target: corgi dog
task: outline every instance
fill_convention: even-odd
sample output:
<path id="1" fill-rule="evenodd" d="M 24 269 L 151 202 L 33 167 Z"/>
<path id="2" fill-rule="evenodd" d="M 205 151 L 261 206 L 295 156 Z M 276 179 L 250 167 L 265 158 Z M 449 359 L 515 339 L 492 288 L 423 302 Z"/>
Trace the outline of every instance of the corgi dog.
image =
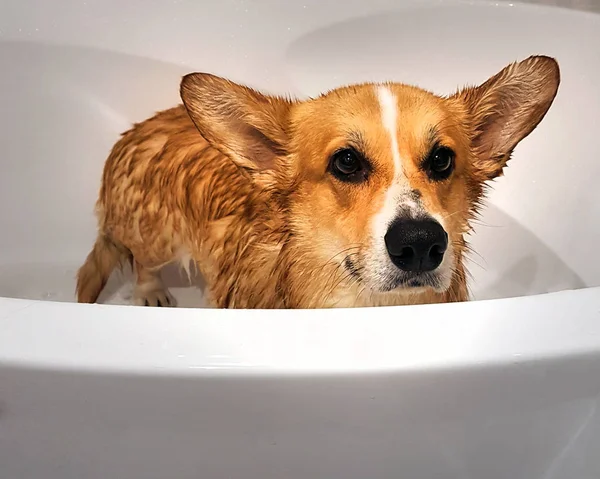
<path id="1" fill-rule="evenodd" d="M 135 305 L 174 306 L 174 300 L 161 281 L 160 268 L 176 261 L 188 268 L 191 260 L 206 281 L 210 305 L 219 308 L 320 308 L 380 306 L 465 301 L 469 298 L 465 260 L 468 249 L 465 237 L 485 195 L 486 183 L 501 175 L 516 145 L 534 130 L 548 111 L 558 91 L 561 76 L 556 60 L 546 56 L 534 56 L 511 64 L 479 86 L 464 88 L 444 98 L 414 86 L 396 83 L 368 83 L 338 88 L 318 97 L 302 101 L 268 95 L 208 73 L 192 73 L 184 76 L 179 87 L 183 104 L 155 115 L 124 133 L 106 160 L 96 211 L 99 222 L 98 238 L 77 276 L 77 301 L 95 303 L 114 268 L 130 261 L 137 276 L 133 297 Z"/>

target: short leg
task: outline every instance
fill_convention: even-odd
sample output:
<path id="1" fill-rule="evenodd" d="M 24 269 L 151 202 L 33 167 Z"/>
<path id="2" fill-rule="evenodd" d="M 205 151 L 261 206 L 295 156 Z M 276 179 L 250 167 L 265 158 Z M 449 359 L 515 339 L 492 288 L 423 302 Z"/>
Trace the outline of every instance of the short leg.
<path id="1" fill-rule="evenodd" d="M 136 282 L 133 293 L 134 304 L 140 306 L 152 306 L 167 307 L 176 305 L 175 300 L 164 285 L 160 277 L 159 270 L 147 268 L 135 261 L 136 278 Z"/>

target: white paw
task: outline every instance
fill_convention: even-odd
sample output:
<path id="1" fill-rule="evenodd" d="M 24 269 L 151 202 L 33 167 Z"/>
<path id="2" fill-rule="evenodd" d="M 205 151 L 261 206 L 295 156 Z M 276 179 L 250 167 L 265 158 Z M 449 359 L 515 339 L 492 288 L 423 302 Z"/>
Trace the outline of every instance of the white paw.
<path id="1" fill-rule="evenodd" d="M 148 288 L 148 285 L 139 285 L 135 287 L 133 294 L 133 301 L 135 305 L 140 306 L 167 307 L 175 307 L 176 303 L 175 298 L 171 295 L 167 289 L 162 286 L 158 287 Z"/>

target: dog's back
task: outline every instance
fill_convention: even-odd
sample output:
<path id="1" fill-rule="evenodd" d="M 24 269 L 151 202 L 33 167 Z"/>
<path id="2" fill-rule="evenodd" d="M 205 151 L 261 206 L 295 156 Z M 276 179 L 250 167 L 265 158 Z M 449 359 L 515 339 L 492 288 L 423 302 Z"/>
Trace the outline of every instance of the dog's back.
<path id="1" fill-rule="evenodd" d="M 164 265 L 176 261 L 205 260 L 199 264 L 208 264 L 208 258 L 200 258 L 205 248 L 215 249 L 210 235 L 220 236 L 219 225 L 231 227 L 238 215 L 251 215 L 256 194 L 247 177 L 219 151 L 211 147 L 194 126 L 183 106 L 178 106 L 135 125 L 115 144 L 106 162 L 96 208 L 99 225 L 99 235 L 93 250 L 79 272 L 77 292 L 79 302 L 95 302 L 113 269 L 124 259 L 134 259 L 138 282 L 137 302 L 141 304 L 152 302 L 158 305 L 171 302 L 171 297 L 147 297 L 151 290 L 158 294 L 161 287 L 156 271 Z M 210 267 L 201 272 L 210 275 Z"/>

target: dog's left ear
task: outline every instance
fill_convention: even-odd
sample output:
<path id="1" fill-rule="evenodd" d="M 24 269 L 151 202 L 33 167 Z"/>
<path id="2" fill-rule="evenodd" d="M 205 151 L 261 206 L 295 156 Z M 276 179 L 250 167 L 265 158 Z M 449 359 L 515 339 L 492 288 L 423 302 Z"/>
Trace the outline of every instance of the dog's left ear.
<path id="1" fill-rule="evenodd" d="M 517 144 L 531 133 L 546 115 L 557 93 L 560 81 L 560 73 L 558 63 L 552 58 L 545 56 L 533 56 L 520 62 L 511 64 L 479 86 L 464 89 L 452 97 L 463 103 L 467 110 L 471 122 L 472 145 L 475 155 L 476 167 L 487 180 L 500 175 L 513 150 Z"/>
<path id="2" fill-rule="evenodd" d="M 286 126 L 288 115 L 292 102 L 285 99 L 266 95 L 247 87 L 214 75 L 202 73 L 192 73 L 183 77 L 180 88 L 181 97 L 190 117 L 203 137 L 215 148 L 230 157 L 232 161 L 245 170 L 255 179 L 264 179 L 276 168 L 278 159 L 286 154 L 287 140 Z"/>

